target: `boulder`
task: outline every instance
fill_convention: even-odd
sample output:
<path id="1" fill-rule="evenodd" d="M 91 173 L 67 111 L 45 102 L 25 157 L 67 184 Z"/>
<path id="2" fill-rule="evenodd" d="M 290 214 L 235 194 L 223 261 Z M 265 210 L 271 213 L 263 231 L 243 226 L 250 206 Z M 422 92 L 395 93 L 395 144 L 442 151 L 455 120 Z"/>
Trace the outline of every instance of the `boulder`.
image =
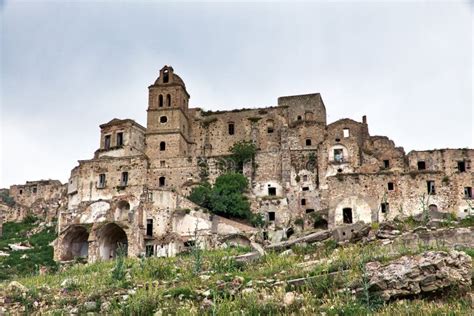
<path id="1" fill-rule="evenodd" d="M 429 251 L 418 255 L 402 257 L 382 266 L 379 262 L 370 262 L 365 265 L 368 280 L 369 278 L 369 291 L 377 293 L 385 300 L 414 295 L 425 294 L 454 286 L 458 286 L 461 288 L 468 288 L 471 284 L 471 277 L 472 261 L 471 257 L 462 252 L 454 251 L 449 252 L 439 251 Z"/>
<path id="2" fill-rule="evenodd" d="M 24 293 L 28 292 L 28 288 L 26 287 L 20 283 L 16 281 L 13 281 L 8 284 L 7 291 L 13 292 L 18 291 Z"/>
<path id="3" fill-rule="evenodd" d="M 348 241 L 353 242 L 361 240 L 364 237 L 368 236 L 372 226 L 361 221 L 358 222 L 353 224 L 347 224 L 336 227 L 333 231 L 333 237 L 337 242 Z"/>

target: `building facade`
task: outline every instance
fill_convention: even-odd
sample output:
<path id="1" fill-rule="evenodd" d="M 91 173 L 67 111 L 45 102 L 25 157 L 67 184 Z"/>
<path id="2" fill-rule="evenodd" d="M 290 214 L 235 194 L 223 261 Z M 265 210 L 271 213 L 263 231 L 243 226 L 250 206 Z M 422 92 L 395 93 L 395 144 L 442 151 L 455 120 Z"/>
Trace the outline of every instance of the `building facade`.
<path id="1" fill-rule="evenodd" d="M 328 124 L 324 102 L 319 93 L 280 97 L 277 106 L 271 107 L 212 112 L 189 107 L 190 96 L 183 81 L 170 66 L 164 66 L 149 90 L 146 128 L 131 119 L 114 119 L 100 126 L 100 144 L 92 159 L 79 161 L 79 165 L 72 170 L 67 189 L 67 207 L 60 211 L 58 225 L 59 235 L 55 247 L 55 259 L 67 260 L 86 255 L 90 261 L 113 258 L 122 244 L 130 255 L 172 255 L 196 243 L 211 247 L 228 238 L 279 240 L 298 230 L 327 228 L 361 221 L 371 223 L 402 216 L 417 215 L 425 209 L 442 212 L 450 212 L 461 218 L 471 213 L 473 174 L 471 167 L 474 149 L 447 149 L 405 152 L 387 137 L 370 135 L 366 116 L 359 121 L 345 118 Z M 251 189 L 248 193 L 252 211 L 263 215 L 267 223 L 262 232 L 245 224 L 210 214 L 186 198 L 193 186 L 207 180 L 211 181 L 231 167 L 226 160 L 231 146 L 239 141 L 251 141 L 258 149 L 254 160 L 244 165 L 243 172 L 249 181 Z"/>

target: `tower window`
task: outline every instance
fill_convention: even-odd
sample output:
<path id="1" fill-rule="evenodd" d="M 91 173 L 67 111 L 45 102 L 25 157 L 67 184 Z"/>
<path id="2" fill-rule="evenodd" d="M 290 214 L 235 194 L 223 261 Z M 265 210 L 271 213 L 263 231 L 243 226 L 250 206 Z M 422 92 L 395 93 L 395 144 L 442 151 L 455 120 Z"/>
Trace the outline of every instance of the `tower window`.
<path id="1" fill-rule="evenodd" d="M 165 185 L 165 181 L 166 181 L 165 177 L 160 177 L 159 180 L 159 185 L 160 187 L 164 187 Z"/>
<path id="2" fill-rule="evenodd" d="M 309 191 L 309 187 L 302 187 L 302 191 Z"/>
<path id="3" fill-rule="evenodd" d="M 298 115 L 297 118 L 298 121 L 301 121 L 302 120 L 302 116 Z"/>
<path id="4" fill-rule="evenodd" d="M 117 146 L 122 146 L 123 144 L 123 132 L 119 132 L 118 134 L 117 132 L 117 138 L 116 140 Z"/>
<path id="5" fill-rule="evenodd" d="M 353 219 L 352 208 L 343 208 L 343 223 L 349 224 L 353 223 Z"/>
<path id="6" fill-rule="evenodd" d="M 350 136 L 350 132 L 348 128 L 344 128 L 343 131 L 343 137 L 346 138 Z"/>
<path id="7" fill-rule="evenodd" d="M 228 131 L 229 135 L 234 135 L 235 133 L 235 127 L 234 123 L 229 123 L 228 126 Z"/>
<path id="8" fill-rule="evenodd" d="M 390 191 L 394 190 L 394 183 L 393 182 L 389 182 L 388 185 L 388 190 Z"/>
<path id="9" fill-rule="evenodd" d="M 427 190 L 428 194 L 433 195 L 436 193 L 435 190 L 435 182 L 431 180 L 430 180 L 428 181 L 427 182 Z"/>
<path id="10" fill-rule="evenodd" d="M 106 184 L 106 175 L 104 174 L 99 174 L 99 179 L 98 188 L 104 188 Z"/>
<path id="11" fill-rule="evenodd" d="M 268 190 L 268 195 L 271 196 L 276 196 L 276 188 L 274 187 L 269 187 Z"/>
<path id="12" fill-rule="evenodd" d="M 306 146 L 311 146 L 312 144 L 312 143 L 311 139 L 306 139 L 305 143 L 306 141 Z"/>
<path id="13" fill-rule="evenodd" d="M 473 197 L 472 194 L 472 187 L 465 187 L 464 190 L 464 195 L 466 199 L 471 199 Z"/>
<path id="14" fill-rule="evenodd" d="M 275 221 L 275 212 L 268 212 L 268 217 L 269 221 Z"/>
<path id="15" fill-rule="evenodd" d="M 153 236 L 153 219 L 147 219 L 146 234 L 148 236 Z"/>
<path id="16" fill-rule="evenodd" d="M 152 257 L 154 254 L 154 245 L 146 245 L 145 248 L 145 253 L 146 257 Z"/>
<path id="17" fill-rule="evenodd" d="M 171 98 L 170 94 L 167 94 L 166 101 L 168 107 L 171 107 Z"/>
<path id="18" fill-rule="evenodd" d="M 381 203 L 381 212 L 383 213 L 387 213 L 389 210 L 389 203 L 385 202 L 383 203 Z"/>
<path id="19" fill-rule="evenodd" d="M 161 116 L 160 119 L 160 123 L 166 123 L 167 121 L 167 116 Z"/>
<path id="20" fill-rule="evenodd" d="M 163 107 L 163 95 L 160 94 L 159 97 L 159 107 Z"/>
<path id="21" fill-rule="evenodd" d="M 23 195 L 23 190 L 21 188 L 19 191 L 20 196 L 22 193 Z"/>
<path id="22" fill-rule="evenodd" d="M 457 163 L 457 167 L 459 172 L 465 172 L 466 170 L 466 165 L 464 161 L 458 161 Z"/>
<path id="23" fill-rule="evenodd" d="M 163 140 L 161 143 L 160 141 L 160 151 L 165 151 L 166 149 L 166 144 Z"/>
<path id="24" fill-rule="evenodd" d="M 104 149 L 106 149 L 106 150 L 110 149 L 111 139 L 111 135 L 106 135 L 104 139 Z"/>
<path id="25" fill-rule="evenodd" d="M 128 172 L 122 172 L 121 179 L 121 186 L 127 186 L 128 184 L 129 175 Z"/>
<path id="26" fill-rule="evenodd" d="M 163 160 L 164 161 L 160 161 L 160 167 L 165 167 L 166 165 L 165 161 Z"/>
<path id="27" fill-rule="evenodd" d="M 390 161 L 388 160 L 383 160 L 384 168 L 386 169 L 390 168 Z"/>
<path id="28" fill-rule="evenodd" d="M 306 205 L 306 199 L 301 199 L 301 205 Z"/>
<path id="29" fill-rule="evenodd" d="M 169 81 L 169 70 L 167 69 L 166 68 L 163 72 L 163 83 L 168 83 Z"/>
<path id="30" fill-rule="evenodd" d="M 418 170 L 424 170 L 426 169 L 426 165 L 425 161 L 418 161 L 417 164 Z"/>

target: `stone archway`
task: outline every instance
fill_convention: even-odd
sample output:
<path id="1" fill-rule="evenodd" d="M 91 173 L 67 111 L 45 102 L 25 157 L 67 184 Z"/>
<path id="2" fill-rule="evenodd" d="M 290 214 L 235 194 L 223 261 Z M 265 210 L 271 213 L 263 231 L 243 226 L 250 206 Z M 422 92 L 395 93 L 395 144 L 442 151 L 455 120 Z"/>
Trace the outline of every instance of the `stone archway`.
<path id="1" fill-rule="evenodd" d="M 62 250 L 60 260 L 65 261 L 72 260 L 75 258 L 88 258 L 89 242 L 88 244 L 89 232 L 84 226 L 76 225 L 68 228 L 62 240 L 61 245 Z"/>
<path id="2" fill-rule="evenodd" d="M 128 249 L 128 240 L 127 236 L 125 232 L 121 227 L 114 223 L 110 223 L 105 225 L 99 230 L 98 234 L 99 257 L 104 260 L 114 259 L 117 255 L 119 251 L 123 251 L 125 255 L 127 255 Z"/>

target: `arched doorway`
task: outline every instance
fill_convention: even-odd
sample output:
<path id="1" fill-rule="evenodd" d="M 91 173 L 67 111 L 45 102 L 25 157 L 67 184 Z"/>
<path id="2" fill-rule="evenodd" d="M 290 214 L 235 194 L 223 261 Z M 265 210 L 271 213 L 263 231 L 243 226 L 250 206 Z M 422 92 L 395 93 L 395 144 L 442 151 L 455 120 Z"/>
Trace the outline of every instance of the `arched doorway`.
<path id="1" fill-rule="evenodd" d="M 102 260 L 114 259 L 117 255 L 119 251 L 123 251 L 124 254 L 127 255 L 128 247 L 128 241 L 127 236 L 125 232 L 121 227 L 114 223 L 109 223 L 104 226 L 100 229 L 98 234 L 99 248 L 99 255 Z"/>
<path id="2" fill-rule="evenodd" d="M 430 204 L 429 207 L 428 206 L 430 212 L 437 212 L 438 210 L 438 206 L 435 204 Z"/>
<path id="3" fill-rule="evenodd" d="M 61 260 L 65 261 L 72 260 L 76 258 L 88 258 L 88 249 L 89 245 L 88 243 L 89 233 L 87 229 L 83 226 L 72 226 L 68 228 L 68 229 L 63 238 L 61 245 L 63 252 L 62 250 Z"/>

